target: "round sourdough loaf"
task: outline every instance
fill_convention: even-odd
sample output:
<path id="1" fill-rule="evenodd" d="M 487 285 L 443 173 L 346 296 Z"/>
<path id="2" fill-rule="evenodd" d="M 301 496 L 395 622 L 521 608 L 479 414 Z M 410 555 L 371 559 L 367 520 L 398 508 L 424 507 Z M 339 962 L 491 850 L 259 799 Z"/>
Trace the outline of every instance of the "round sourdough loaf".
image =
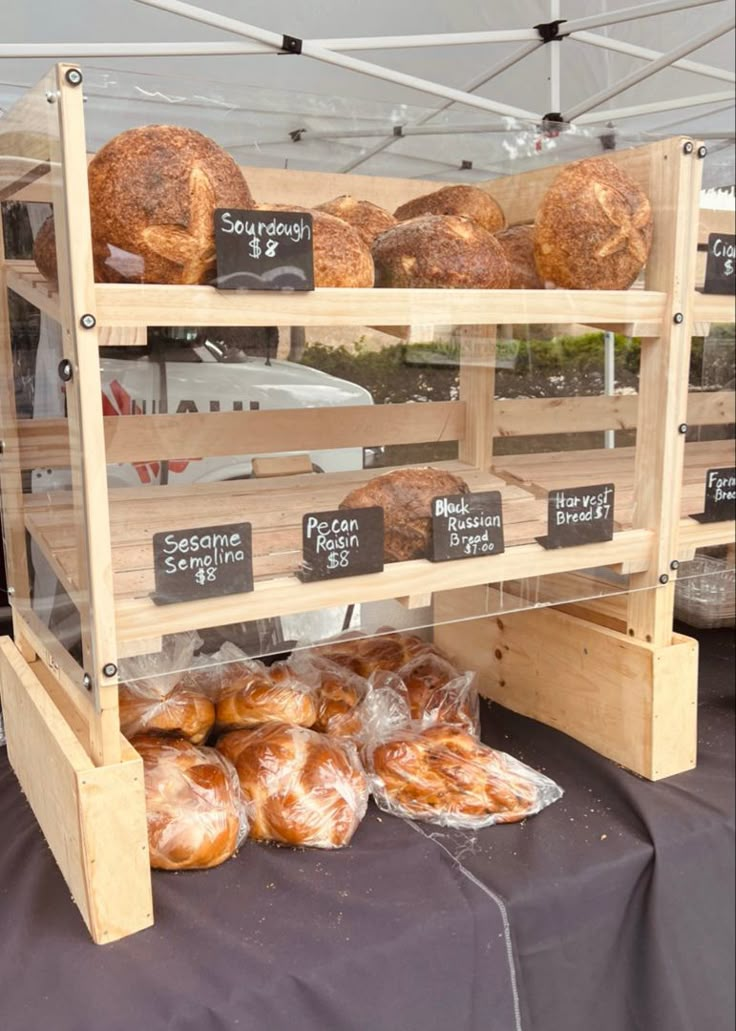
<path id="1" fill-rule="evenodd" d="M 317 206 L 316 210 L 338 217 L 355 228 L 366 245 L 370 248 L 377 235 L 396 225 L 397 219 L 388 211 L 370 202 L 357 199 L 349 195 L 342 195 Z"/>
<path id="2" fill-rule="evenodd" d="M 501 231 L 495 234 L 495 238 L 502 247 L 509 265 L 510 275 L 509 289 L 544 289 L 544 284 L 537 270 L 534 254 L 534 227 L 530 225 L 517 225 Z"/>
<path id="3" fill-rule="evenodd" d="M 477 187 L 466 185 L 445 186 L 436 191 L 411 200 L 397 208 L 394 214 L 399 221 L 403 221 L 427 214 L 446 215 L 460 215 L 470 218 L 492 233 L 502 229 L 506 223 L 504 214 L 500 206 L 489 194 Z"/>
<path id="4" fill-rule="evenodd" d="M 166 125 L 150 125 L 125 131 L 108 142 L 91 161 L 88 169 L 95 274 L 98 281 L 179 284 L 207 283 L 215 276 L 214 212 L 217 207 L 253 208 L 253 199 L 247 184 L 235 161 L 213 141 L 195 130 Z"/>
<path id="5" fill-rule="evenodd" d="M 378 236 L 373 246 L 373 254 L 376 270 L 376 285 L 380 287 L 443 288 L 507 288 L 509 280 L 509 268 L 503 249 L 490 232 L 468 218 L 456 216 L 424 215 L 399 224 Z"/>
<path id="6" fill-rule="evenodd" d="M 51 214 L 42 224 L 35 238 L 33 248 L 33 258 L 40 273 L 49 281 L 54 284 L 58 282 L 58 273 L 55 234 L 54 218 Z"/>
<path id="7" fill-rule="evenodd" d="M 259 203 L 256 208 L 263 210 L 308 212 L 313 217 L 313 247 L 314 279 L 316 287 L 372 287 L 374 283 L 374 265 L 370 250 L 357 230 L 345 220 L 320 209 L 276 203 Z"/>
<path id="8" fill-rule="evenodd" d="M 631 286 L 646 263 L 652 242 L 653 223 L 650 203 L 643 190 L 628 174 L 606 158 L 593 158 L 573 163 L 560 172 L 542 199 L 535 222 L 535 258 L 541 277 L 559 287 L 571 289 L 625 289 Z"/>

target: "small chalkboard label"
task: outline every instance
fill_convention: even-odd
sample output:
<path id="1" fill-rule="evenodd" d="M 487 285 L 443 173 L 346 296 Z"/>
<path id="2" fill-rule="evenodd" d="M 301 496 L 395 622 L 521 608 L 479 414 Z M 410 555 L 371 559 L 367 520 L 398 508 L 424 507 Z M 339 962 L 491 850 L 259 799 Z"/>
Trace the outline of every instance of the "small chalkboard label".
<path id="1" fill-rule="evenodd" d="M 305 582 L 345 577 L 382 571 L 384 566 L 384 513 L 382 507 L 372 507 L 307 513 L 303 517 L 302 531 L 303 543 L 303 564 L 299 576 Z"/>
<path id="2" fill-rule="evenodd" d="M 300 212 L 215 209 L 215 233 L 217 264 L 216 288 L 227 290 L 273 290 L 308 291 L 314 289 L 313 254 L 313 222 L 311 213 Z"/>
<path id="3" fill-rule="evenodd" d="M 706 472 L 704 512 L 693 515 L 693 518 L 702 523 L 736 519 L 736 467 L 711 469 Z"/>
<path id="4" fill-rule="evenodd" d="M 703 292 L 717 294 L 733 294 L 735 290 L 736 277 L 734 273 L 736 268 L 736 236 L 727 234 L 711 233 L 708 238 L 705 280 Z"/>
<path id="5" fill-rule="evenodd" d="M 153 535 L 155 591 L 152 597 L 156 605 L 249 592 L 253 590 L 251 523 L 231 524 L 157 533 Z"/>
<path id="6" fill-rule="evenodd" d="M 504 550 L 502 507 L 502 497 L 499 491 L 482 492 L 434 497 L 432 504 L 432 544 L 431 559 L 436 562 L 501 554 Z"/>
<path id="7" fill-rule="evenodd" d="M 553 490 L 548 495 L 548 535 L 536 539 L 545 549 L 555 549 L 611 540 L 613 535 L 614 484 L 599 485 Z"/>

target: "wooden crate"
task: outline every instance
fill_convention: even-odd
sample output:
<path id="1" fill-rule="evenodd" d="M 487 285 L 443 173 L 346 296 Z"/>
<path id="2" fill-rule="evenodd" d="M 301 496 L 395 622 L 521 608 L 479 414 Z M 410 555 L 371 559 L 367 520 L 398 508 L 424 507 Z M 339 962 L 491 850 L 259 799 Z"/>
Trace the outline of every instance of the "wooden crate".
<path id="1" fill-rule="evenodd" d="M 2 260 L 0 267 L 0 401 L 4 446 L 0 467 L 9 579 L 13 586 L 14 643 L 3 642 L 0 670 L 11 761 L 96 941 L 108 940 L 150 924 L 151 914 L 140 765 L 119 734 L 116 672 L 120 657 L 157 649 L 164 634 L 315 610 L 328 606 L 395 599 L 434 604 L 435 638 L 466 665 L 478 664 L 488 696 L 561 728 L 645 777 L 657 778 L 690 768 L 694 763 L 696 646 L 672 631 L 673 564 L 701 546 L 733 539 L 733 523 L 702 525 L 692 520 L 706 468 L 727 463 L 723 443 L 687 445 L 678 429 L 683 422 L 733 423 L 733 394 L 687 396 L 689 348 L 692 329 L 731 318 L 728 299 L 697 294 L 699 152 L 678 138 L 608 155 L 637 179 L 652 200 L 657 234 L 643 285 L 628 292 L 332 289 L 280 296 L 219 292 L 209 287 L 107 285 L 93 282 L 82 95 L 59 66 L 0 123 L 0 198 L 54 201 L 60 285 L 53 290 L 31 262 Z M 265 411 L 106 418 L 101 413 L 99 355 L 107 347 L 139 346 L 149 326 L 376 326 L 400 333 L 415 324 L 465 326 L 457 401 L 418 405 L 368 406 L 330 410 Z M 274 453 L 350 446 L 457 441 L 458 459 L 444 464 L 476 490 L 499 489 L 503 495 L 506 553 L 439 565 L 420 560 L 391 565 L 379 574 L 312 583 L 297 580 L 303 512 L 333 508 L 347 492 L 372 475 L 365 470 L 316 477 L 272 462 Z M 494 403 L 494 326 L 522 322 L 564 326 L 572 322 L 633 333 L 642 340 L 641 398 L 578 398 Z M 253 593 L 156 607 L 149 597 L 153 582 L 151 539 L 155 531 L 217 524 L 241 516 L 246 506 L 253 524 L 255 589 Z M 6 292 L 9 288 L 64 325 L 64 355 L 73 367 L 66 420 L 19 421 L 15 415 Z M 227 455 L 241 435 L 267 467 L 264 478 L 202 486 L 108 489 L 106 463 Z M 546 552 L 535 539 L 546 531 L 546 492 L 554 486 L 612 481 L 617 485 L 616 533 L 611 541 Z M 434 188 L 436 183 L 245 168 L 255 195 L 273 202 L 310 205 L 345 192 L 391 207 Z M 48 630 L 31 607 L 26 536 L 39 548 L 79 611 L 83 628 L 80 664 Z M 638 426 L 637 449 L 494 457 L 493 441 L 500 436 Z M 530 222 L 556 168 L 489 182 L 512 223 Z M 41 465 L 70 467 L 74 490 L 36 497 L 23 494 L 23 475 Z M 625 572 L 633 591 L 587 604 L 584 571 L 602 567 Z M 516 613 L 493 619 L 499 584 L 509 593 L 534 576 L 541 585 L 533 600 L 520 591 Z M 118 870 L 109 846 L 117 834 L 137 860 Z M 110 899 L 113 879 L 125 884 L 126 916 Z M 56 778 L 55 805 L 46 804 L 49 778 Z M 124 826 L 111 823 L 114 808 Z"/>

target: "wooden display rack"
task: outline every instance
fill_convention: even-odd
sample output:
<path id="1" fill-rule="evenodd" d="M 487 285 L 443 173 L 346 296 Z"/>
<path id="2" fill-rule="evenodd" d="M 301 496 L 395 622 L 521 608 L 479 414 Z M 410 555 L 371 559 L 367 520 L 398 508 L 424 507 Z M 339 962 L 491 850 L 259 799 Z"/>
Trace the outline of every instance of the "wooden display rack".
<path id="1" fill-rule="evenodd" d="M 348 604 L 398 598 L 434 605 L 435 640 L 467 667 L 480 669 L 484 694 L 565 731 L 647 778 L 665 777 L 695 765 L 697 673 L 695 641 L 672 634 L 674 563 L 703 545 L 733 540 L 734 523 L 698 524 L 689 516 L 701 506 L 705 469 L 729 462 L 724 444 L 686 445 L 681 423 L 733 423 L 733 395 L 687 395 L 690 337 L 695 324 L 732 319 L 728 299 L 695 294 L 700 162 L 698 146 L 679 138 L 609 155 L 639 181 L 652 201 L 656 230 L 644 288 L 621 292 L 319 289 L 307 294 L 228 293 L 205 287 L 99 285 L 93 282 L 82 93 L 60 65 L 0 123 L 0 198 L 53 201 L 60 279 L 56 293 L 30 263 L 3 259 L 0 268 L 0 398 L 4 447 L 0 467 L 9 584 L 13 585 L 13 638 L 0 645 L 0 682 L 11 762 L 96 942 L 112 941 L 153 922 L 141 761 L 120 735 L 116 676 L 119 657 L 158 649 L 161 635 Z M 327 410 L 268 411 L 105 418 L 100 409 L 100 348 L 141 344 L 148 326 L 409 326 L 416 323 L 475 327 L 519 322 L 564 325 L 574 321 L 642 336 L 640 398 L 579 398 L 494 403 L 494 330 L 470 331 L 462 350 L 459 401 L 419 405 L 368 406 Z M 328 475 L 299 474 L 202 486 L 108 489 L 106 463 L 153 461 L 179 453 L 195 458 L 229 454 L 240 437 L 253 455 L 340 447 L 457 440 L 459 458 L 444 465 L 463 476 L 472 488 L 501 490 L 507 551 L 500 556 L 437 564 L 422 560 L 390 565 L 382 573 L 310 584 L 297 580 L 302 513 L 335 507 L 349 489 L 371 477 L 370 470 Z M 156 531 L 218 524 L 246 513 L 254 526 L 254 593 L 156 607 L 149 597 L 153 582 L 151 538 Z M 13 394 L 7 288 L 63 324 L 64 356 L 71 364 L 66 420 L 17 420 Z M 545 551 L 534 539 L 546 531 L 546 492 L 551 486 L 612 481 L 617 485 L 616 533 L 610 542 Z M 312 205 L 350 191 L 389 208 L 436 187 L 436 183 L 245 168 L 254 195 L 273 202 Z M 79 665 L 46 628 L 31 605 L 26 535 L 41 551 L 81 614 L 83 660 Z M 637 449 L 493 458 L 493 436 L 638 426 Z M 542 194 L 558 169 L 550 168 L 489 183 L 511 224 L 532 221 Z M 545 603 L 564 607 L 491 616 L 501 584 L 509 597 L 528 577 L 544 577 Z M 585 606 L 587 570 L 605 566 L 630 577 L 612 615 L 604 604 Z M 23 495 L 23 473 L 40 465 L 71 467 L 74 490 L 53 495 Z M 530 608 L 520 586 L 517 608 Z"/>

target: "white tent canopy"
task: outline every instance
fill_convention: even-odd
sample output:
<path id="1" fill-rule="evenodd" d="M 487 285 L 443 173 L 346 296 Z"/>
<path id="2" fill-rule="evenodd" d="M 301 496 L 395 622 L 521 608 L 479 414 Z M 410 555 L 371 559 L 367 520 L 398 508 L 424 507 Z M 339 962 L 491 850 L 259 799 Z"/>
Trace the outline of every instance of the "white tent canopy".
<path id="1" fill-rule="evenodd" d="M 617 145 L 682 132 L 707 139 L 711 153 L 705 172 L 708 185 L 733 184 L 734 0 L 647 0 L 632 7 L 626 0 L 523 0 L 508 4 L 463 0 L 426 0 L 412 4 L 373 0 L 369 5 L 330 0 L 310 6 L 275 0 L 267 5 L 246 0 L 201 0 L 196 21 L 178 0 L 79 0 L 62 6 L 46 0 L 27 0 L 4 11 L 0 50 L 0 108 L 6 107 L 56 59 L 76 59 L 85 67 L 91 147 L 135 121 L 176 120 L 171 105 L 187 109 L 186 123 L 204 129 L 235 152 L 242 163 L 468 180 L 506 173 L 511 160 L 526 166 L 538 160 L 568 160 L 606 145 Z M 302 56 L 275 52 L 285 35 L 304 41 Z M 559 21 L 561 39 L 544 42 L 538 26 Z M 542 116 L 557 112 L 573 126 L 560 134 Z"/>

